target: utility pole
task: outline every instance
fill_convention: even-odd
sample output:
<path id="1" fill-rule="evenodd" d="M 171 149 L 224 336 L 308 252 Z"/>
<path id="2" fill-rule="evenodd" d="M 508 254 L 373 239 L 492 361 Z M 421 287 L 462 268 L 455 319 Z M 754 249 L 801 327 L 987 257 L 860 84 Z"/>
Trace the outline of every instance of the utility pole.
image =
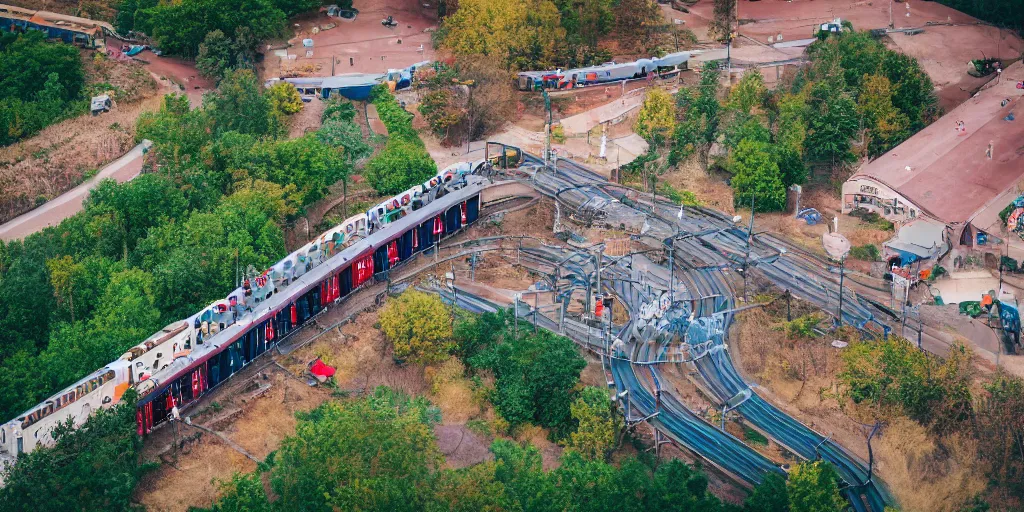
<path id="1" fill-rule="evenodd" d="M 544 158 L 545 167 L 550 163 L 551 143 L 552 120 L 551 101 L 548 93 L 546 89 L 542 88 L 542 93 L 544 100 L 545 108 L 548 114 L 548 120 L 546 132 L 546 136 Z M 555 169 L 555 173 L 557 176 L 557 169 Z"/>
<path id="2" fill-rule="evenodd" d="M 517 293 L 514 297 L 515 301 L 514 306 L 513 320 L 514 326 L 514 340 L 518 341 L 518 318 L 519 294 Z"/>
<path id="3" fill-rule="evenodd" d="M 744 301 L 746 301 L 747 295 L 747 275 L 749 272 L 749 258 L 752 241 L 754 222 L 755 194 L 751 190 L 751 213 L 748 230 L 748 234 L 743 269 L 743 295 Z"/>
<path id="4" fill-rule="evenodd" d="M 845 273 L 845 263 L 846 255 L 844 254 L 840 260 L 840 279 L 839 290 L 838 313 L 838 327 L 842 328 L 842 324 L 843 320 L 842 317 L 843 295 L 843 289 Z M 905 312 L 904 317 L 905 319 Z"/>

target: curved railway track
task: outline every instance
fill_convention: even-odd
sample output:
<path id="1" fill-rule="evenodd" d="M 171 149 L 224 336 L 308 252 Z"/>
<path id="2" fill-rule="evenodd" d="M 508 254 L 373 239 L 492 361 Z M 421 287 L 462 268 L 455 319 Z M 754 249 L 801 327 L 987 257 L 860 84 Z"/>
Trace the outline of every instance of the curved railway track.
<path id="1" fill-rule="evenodd" d="M 649 237 L 659 241 L 671 237 L 676 262 L 673 274 L 690 295 L 698 317 L 721 315 L 726 328 L 731 321 L 735 298 L 726 273 L 742 266 L 758 271 L 771 282 L 824 309 L 832 307 L 838 297 L 838 284 L 826 266 L 817 265 L 813 256 L 773 237 L 755 235 L 748 246 L 748 234 L 723 213 L 696 207 L 678 210 L 655 201 L 645 203 L 643 196 L 631 199 L 624 189 L 574 162 L 559 161 L 557 172 L 543 169 L 538 158 L 528 156 L 526 164 L 536 166 L 530 180 L 537 190 L 571 209 L 599 202 L 608 216 L 642 216 Z M 766 474 L 783 470 L 738 439 L 705 421 L 676 397 L 670 386 L 666 389 L 660 367 L 668 346 L 651 340 L 626 338 L 643 302 L 652 300 L 639 286 L 624 260 L 603 259 L 603 290 L 614 292 L 629 312 L 630 320 L 615 329 L 625 344 L 612 352 L 608 335 L 580 323 L 564 324 L 538 313 L 517 311 L 517 316 L 537 322 L 538 326 L 569 336 L 588 349 L 601 355 L 630 422 L 645 421 L 678 445 L 683 446 L 742 483 L 755 486 Z M 691 345 L 708 340 L 712 346 L 691 362 L 712 399 L 723 404 L 746 392 L 750 395 L 733 409 L 749 424 L 804 460 L 824 459 L 835 465 L 844 481 L 843 493 L 856 511 L 881 512 L 892 499 L 876 479 L 870 479 L 864 463 L 838 445 L 779 410 L 752 391 L 732 363 L 725 345 L 726 329 L 707 340 L 687 340 Z M 540 264 L 578 277 L 571 286 L 589 286 L 598 259 L 592 255 L 547 247 L 540 249 L 523 249 Z M 889 327 L 875 317 L 873 303 L 861 299 L 853 289 L 844 292 L 843 320 L 865 331 L 884 334 Z M 460 289 L 456 296 L 460 306 L 480 311 L 499 307 Z M 648 290 L 667 289 L 667 279 L 652 275 L 644 282 Z M 457 299 L 445 291 L 434 289 L 450 301 Z"/>

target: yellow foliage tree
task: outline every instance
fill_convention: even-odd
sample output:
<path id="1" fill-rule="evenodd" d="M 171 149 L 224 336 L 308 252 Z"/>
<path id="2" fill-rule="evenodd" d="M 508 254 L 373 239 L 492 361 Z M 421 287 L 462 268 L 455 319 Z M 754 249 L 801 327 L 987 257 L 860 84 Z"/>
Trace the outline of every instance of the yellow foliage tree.
<path id="1" fill-rule="evenodd" d="M 614 448 L 615 436 L 619 426 L 606 390 L 595 387 L 587 387 L 582 390 L 579 396 L 570 406 L 572 418 L 577 422 L 576 430 L 572 432 L 566 443 L 567 448 L 580 452 L 585 457 L 592 460 L 604 460 L 606 456 Z"/>
<path id="2" fill-rule="evenodd" d="M 652 144 L 659 144 L 672 135 L 676 124 L 676 108 L 672 97 L 665 91 L 656 88 L 649 91 L 640 110 L 634 129 L 639 135 Z"/>
<path id="3" fill-rule="evenodd" d="M 302 110 L 303 104 L 301 98 L 297 90 L 292 84 L 285 82 L 277 82 L 267 90 L 267 94 L 270 101 L 273 112 L 281 116 L 290 115 L 297 113 Z"/>
<path id="4" fill-rule="evenodd" d="M 540 67 L 553 66 L 558 47 L 565 39 L 566 34 L 560 23 L 560 14 L 557 7 L 549 0 L 514 1 L 500 0 L 460 0 L 457 12 L 444 20 L 443 29 L 444 39 L 443 46 L 456 55 L 483 55 L 498 59 L 514 68 Z"/>
<path id="5" fill-rule="evenodd" d="M 443 361 L 453 349 L 451 313 L 437 296 L 413 290 L 409 290 L 398 297 L 387 302 L 380 315 L 380 328 L 384 334 L 394 347 L 394 358 L 401 360 L 406 360 L 419 364 L 430 364 Z"/>

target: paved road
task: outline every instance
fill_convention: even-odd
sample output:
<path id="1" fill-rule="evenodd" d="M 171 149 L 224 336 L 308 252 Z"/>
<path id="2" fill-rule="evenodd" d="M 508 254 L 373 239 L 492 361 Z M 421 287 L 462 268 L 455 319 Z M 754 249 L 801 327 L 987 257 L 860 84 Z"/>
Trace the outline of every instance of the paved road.
<path id="1" fill-rule="evenodd" d="M 101 169 L 95 176 L 76 187 L 39 207 L 24 214 L 0 226 L 0 240 L 8 241 L 23 238 L 47 227 L 56 225 L 65 219 L 81 211 L 90 191 L 103 179 L 112 178 L 120 182 L 128 181 L 139 175 L 143 162 L 143 156 L 153 144 L 148 140 L 144 140 L 126 154 Z"/>

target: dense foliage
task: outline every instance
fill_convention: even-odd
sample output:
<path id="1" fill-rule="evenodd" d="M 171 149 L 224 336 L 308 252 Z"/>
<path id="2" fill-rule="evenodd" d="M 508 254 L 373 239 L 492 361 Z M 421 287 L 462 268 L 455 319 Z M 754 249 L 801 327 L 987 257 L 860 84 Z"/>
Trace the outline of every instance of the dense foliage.
<path id="1" fill-rule="evenodd" d="M 267 39 L 284 34 L 288 16 L 318 8 L 321 4 L 320 0 L 186 0 L 175 2 L 161 2 L 157 0 L 121 0 L 115 22 L 117 30 L 122 33 L 133 31 L 144 33 L 152 38 L 157 47 L 168 53 L 192 58 L 198 55 L 224 57 L 231 64 L 252 64 L 258 44 Z M 336 2 L 345 7 L 351 7 L 351 0 Z M 203 44 L 207 47 L 205 52 L 200 51 Z M 228 48 L 222 52 L 221 43 Z"/>
<path id="2" fill-rule="evenodd" d="M 159 111 L 141 115 L 137 135 L 155 142 L 149 156 L 153 171 L 124 184 L 105 182 L 92 191 L 82 212 L 23 240 L 0 245 L 0 417 L 11 418 L 90 371 L 114 359 L 170 321 L 188 316 L 234 288 L 238 274 L 251 267 L 262 271 L 286 253 L 283 225 L 306 205 L 324 196 L 327 187 L 350 174 L 351 162 L 343 142 L 332 138 L 326 143 L 315 133 L 291 140 L 279 140 L 283 116 L 250 71 L 230 71 L 218 90 L 207 95 L 201 107 L 192 109 L 186 96 L 168 95 Z"/>
<path id="3" fill-rule="evenodd" d="M 511 313 L 501 312 L 494 314 L 487 314 L 469 321 L 459 329 L 460 343 L 470 345 L 473 355 L 467 359 L 471 369 L 490 371 L 496 379 L 495 388 L 490 399 L 501 416 L 514 428 L 527 423 L 533 423 L 550 429 L 556 439 L 567 436 L 574 426 L 571 409 L 580 372 L 586 365 L 572 341 L 544 330 L 534 332 L 531 327 L 520 326 L 516 330 Z"/>
<path id="4" fill-rule="evenodd" d="M 300 414 L 296 431 L 268 461 L 269 483 L 275 497 L 271 502 L 258 474 L 240 475 L 222 484 L 221 495 L 212 509 L 219 512 L 295 510 L 428 511 L 640 511 L 698 510 L 711 512 L 724 509 L 721 503 L 707 491 L 707 477 L 679 460 L 669 460 L 654 468 L 635 458 L 628 458 L 617 466 L 583 457 L 576 451 L 567 451 L 556 470 L 544 472 L 538 448 L 500 439 L 491 444 L 494 462 L 486 462 L 455 470 L 444 468 L 430 428 L 438 419 L 424 400 L 410 398 L 380 387 L 368 398 L 339 403 L 328 403 L 308 413 Z"/>
<path id="5" fill-rule="evenodd" d="M 57 42 L 46 42 L 42 32 L 32 31 L 25 34 L 0 32 L 0 146 L 7 145 L 29 136 L 71 114 L 85 111 L 87 103 L 80 96 L 84 83 L 84 73 L 78 50 L 72 46 Z"/>
<path id="6" fill-rule="evenodd" d="M 76 429 L 71 422 L 64 424 L 54 430 L 55 444 L 50 448 L 40 448 L 19 457 L 18 463 L 6 471 L 3 479 L 5 483 L 0 490 L 0 510 L 45 510 L 58 511 L 91 510 L 122 511 L 132 510 L 131 502 L 134 489 L 143 472 L 140 460 L 142 442 L 135 430 L 135 403 L 134 392 L 129 391 L 115 408 L 98 411 Z"/>
<path id="7" fill-rule="evenodd" d="M 592 460 L 604 460 L 615 447 L 617 433 L 621 423 L 613 401 L 609 400 L 608 391 L 597 387 L 587 387 L 582 390 L 570 407 L 571 415 L 576 427 L 565 442 L 567 448 L 577 451 L 583 456 Z"/>
<path id="8" fill-rule="evenodd" d="M 449 0 L 440 6 L 445 16 L 438 34 L 442 46 L 458 56 L 474 55 L 487 57 L 511 70 L 534 70 L 594 65 L 610 60 L 613 53 L 599 44 L 603 36 L 614 32 L 620 45 L 637 52 L 674 51 L 680 43 L 687 44 L 695 40 L 691 33 L 666 24 L 656 3 L 650 0 L 534 0 L 515 2 L 496 0 Z"/>
<path id="9" fill-rule="evenodd" d="M 437 166 L 411 124 L 413 116 L 402 107 L 385 86 L 376 86 L 372 94 L 372 100 L 381 121 L 388 130 L 388 139 L 384 148 L 369 160 L 364 175 L 374 190 L 383 195 L 394 195 L 426 181 L 437 173 Z"/>
<path id="10" fill-rule="evenodd" d="M 768 90 L 758 70 L 747 70 L 738 83 L 729 89 L 724 101 L 720 100 L 720 73 L 715 62 L 707 63 L 700 71 L 700 83 L 676 93 L 674 130 L 667 145 L 669 164 L 675 164 L 695 153 L 703 161 L 716 156 L 718 165 L 731 173 L 736 206 L 748 207 L 752 196 L 759 212 L 785 208 L 786 189 L 814 177 L 807 167 L 831 170 L 864 157 L 876 157 L 894 147 L 938 117 L 937 101 L 929 78 L 914 59 L 886 48 L 867 32 L 844 31 L 815 42 L 808 51 L 812 64 L 785 78 L 774 90 Z M 645 123 L 638 123 L 638 130 L 657 149 L 663 146 L 658 132 L 652 133 Z M 866 145 L 858 144 L 858 139 L 866 140 Z"/>
<path id="11" fill-rule="evenodd" d="M 437 363 L 447 358 L 452 349 L 452 324 L 449 312 L 438 296 L 415 290 L 408 290 L 401 295 L 387 302 L 379 317 L 381 330 L 394 347 L 394 357 L 399 360 L 422 364 Z"/>
<path id="12" fill-rule="evenodd" d="M 898 415 L 909 416 L 942 437 L 949 435 L 973 437 L 977 442 L 977 458 L 997 495 L 1002 494 L 1019 500 L 1024 498 L 1024 380 L 1000 372 L 980 386 L 976 386 L 971 353 L 961 345 L 954 345 L 944 360 L 921 351 L 905 339 L 891 338 L 885 341 L 852 344 L 842 355 L 843 368 L 838 377 L 844 394 L 861 407 L 869 408 L 875 416 L 884 419 Z"/>
<path id="13" fill-rule="evenodd" d="M 893 337 L 881 342 L 857 343 L 842 353 L 844 368 L 839 377 L 849 397 L 856 403 L 871 405 L 883 412 L 892 409 L 933 428 L 938 432 L 951 432 L 962 428 L 973 412 L 970 384 L 973 377 L 969 354 L 963 346 L 953 347 L 944 361 L 919 350 L 906 339 Z"/>
<path id="14" fill-rule="evenodd" d="M 997 25 L 1015 30 L 1019 33 L 1024 30 L 1024 9 L 1019 0 L 937 0 L 942 4 L 980 19 Z"/>

